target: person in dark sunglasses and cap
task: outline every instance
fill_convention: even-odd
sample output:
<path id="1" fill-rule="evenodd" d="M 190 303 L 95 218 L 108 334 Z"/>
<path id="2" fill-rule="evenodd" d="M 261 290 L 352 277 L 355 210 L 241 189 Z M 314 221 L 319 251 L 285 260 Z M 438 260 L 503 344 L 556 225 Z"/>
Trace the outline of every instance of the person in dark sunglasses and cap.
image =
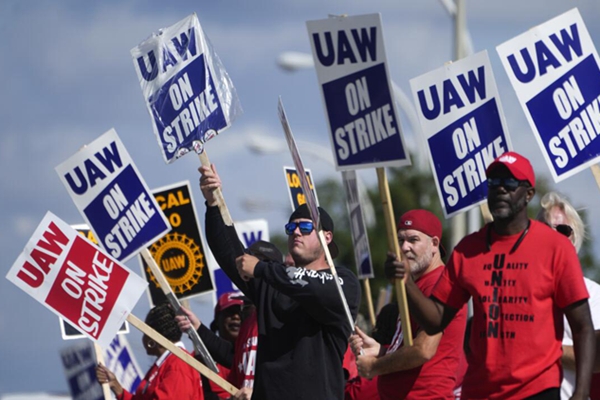
<path id="1" fill-rule="evenodd" d="M 536 218 L 568 238 L 575 247 L 578 253 L 585 237 L 585 225 L 579 214 L 567 198 L 556 192 L 547 192 L 540 201 L 541 208 Z M 565 329 L 562 344 L 563 353 L 561 359 L 563 370 L 563 379 L 561 385 L 561 399 L 568 399 L 573 395 L 576 379 L 576 370 L 575 353 L 573 343 L 573 335 L 566 317 L 563 317 Z M 600 385 L 600 334 L 600 285 L 584 276 L 584 281 L 589 294 L 589 303 L 596 336 L 596 351 L 594 361 L 594 373 L 592 387 Z"/>
<path id="2" fill-rule="evenodd" d="M 293 259 L 295 266 L 286 266 L 280 261 L 261 261 L 251 254 L 238 254 L 235 249 L 239 247 L 237 236 L 232 232 L 233 228 L 226 226 L 219 211 L 215 190 L 221 187 L 221 182 L 214 166 L 200 168 L 200 187 L 206 200 L 206 233 L 207 241 L 219 265 L 241 291 L 252 300 L 256 306 L 258 323 L 258 346 L 252 399 L 268 400 L 275 399 L 304 399 L 317 400 L 344 399 L 344 378 L 342 362 L 352 328 L 349 324 L 341 298 L 318 237 L 319 227 L 312 221 L 308 207 L 304 204 L 292 213 L 284 229 L 288 237 L 288 251 Z M 357 277 L 347 268 L 337 268 L 339 282 L 353 318 L 357 316 L 360 299 L 360 288 Z M 321 225 L 325 239 L 332 257 L 338 256 L 338 249 L 334 239 L 334 222 L 324 209 L 319 208 Z"/>
<path id="3" fill-rule="evenodd" d="M 473 316 L 470 338 L 469 366 L 463 382 L 462 391 L 463 398 L 492 399 L 560 399 L 561 363 L 563 328 L 562 313 L 566 315 L 573 332 L 576 361 L 577 381 L 573 398 L 588 398 L 595 348 L 594 333 L 582 271 L 574 248 L 567 239 L 542 223 L 530 220 L 527 215 L 527 205 L 535 196 L 535 175 L 529 160 L 516 152 L 507 152 L 493 161 L 486 170 L 488 189 L 488 205 L 494 220 L 478 231 L 465 237 L 454 249 L 439 279 L 429 297 L 424 296 L 410 277 L 410 271 L 400 265 L 396 268 L 396 278 L 408 277 L 406 287 L 412 315 L 429 335 L 443 331 L 456 314 L 469 300 L 473 299 Z"/>

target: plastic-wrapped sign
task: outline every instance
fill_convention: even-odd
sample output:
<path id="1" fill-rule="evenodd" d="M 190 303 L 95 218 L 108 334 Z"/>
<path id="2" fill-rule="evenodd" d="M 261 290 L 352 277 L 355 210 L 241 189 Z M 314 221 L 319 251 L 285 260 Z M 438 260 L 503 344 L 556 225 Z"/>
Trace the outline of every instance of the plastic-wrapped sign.
<path id="1" fill-rule="evenodd" d="M 573 9 L 498 46 L 497 51 L 536 138 L 555 181 L 558 182 L 598 162 L 600 153 L 600 59 L 578 10 Z"/>
<path id="2" fill-rule="evenodd" d="M 410 81 L 420 123 L 427 141 L 431 164 L 439 196 L 446 218 L 468 209 L 485 201 L 487 197 L 486 168 L 494 159 L 512 148 L 496 85 L 487 52 L 484 51 L 432 71 Z"/>
<path id="3" fill-rule="evenodd" d="M 205 35 L 195 13 L 171 26 L 162 29 L 131 50 L 134 64 L 148 110 L 152 118 L 154 131 L 166 162 L 170 163 L 193 149 L 199 152 L 206 141 L 230 126 L 237 114 L 242 112 L 235 89 L 228 75 Z"/>

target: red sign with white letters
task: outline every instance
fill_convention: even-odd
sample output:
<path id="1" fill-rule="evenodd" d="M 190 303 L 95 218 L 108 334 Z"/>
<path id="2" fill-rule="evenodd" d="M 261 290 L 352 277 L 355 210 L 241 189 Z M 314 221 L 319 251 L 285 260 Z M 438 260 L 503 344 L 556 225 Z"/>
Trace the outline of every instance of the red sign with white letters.
<path id="1" fill-rule="evenodd" d="M 50 309 L 65 319 L 87 336 L 107 347 L 145 289 L 146 281 L 130 271 L 91 242 L 80 235 L 70 226 L 49 212 L 42 221 L 7 275 L 8 279 Z"/>

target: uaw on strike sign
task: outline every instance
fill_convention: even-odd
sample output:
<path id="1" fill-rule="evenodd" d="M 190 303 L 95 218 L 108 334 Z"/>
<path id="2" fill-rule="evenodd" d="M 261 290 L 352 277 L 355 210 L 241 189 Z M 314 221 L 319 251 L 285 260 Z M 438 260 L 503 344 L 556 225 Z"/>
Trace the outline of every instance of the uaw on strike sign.
<path id="1" fill-rule="evenodd" d="M 79 234 L 72 228 L 53 214 L 48 212 L 7 274 L 7 279 L 58 315 L 68 321 L 88 337 L 96 341 L 103 347 L 107 347 L 146 288 L 146 282 Z"/>
<path id="2" fill-rule="evenodd" d="M 148 110 L 152 118 L 154 131 L 166 162 L 170 163 L 193 149 L 200 152 L 204 143 L 229 126 L 237 114 L 241 112 L 236 92 L 230 79 L 204 34 L 196 15 L 192 14 L 172 26 L 162 29 L 130 51 Z"/>
<path id="3" fill-rule="evenodd" d="M 436 184 L 446 219 L 484 201 L 487 197 L 486 168 L 494 159 L 512 148 L 487 52 L 484 51 L 452 63 L 413 79 L 410 82 L 421 127 L 426 137 Z"/>
<path id="4" fill-rule="evenodd" d="M 498 46 L 497 51 L 536 138 L 555 181 L 560 181 L 598 162 L 600 151 L 600 70 L 600 60 L 589 34 L 577 9 L 573 9 Z"/>
<path id="5" fill-rule="evenodd" d="M 113 257 L 124 263 L 147 243 L 152 243 L 168 231 L 170 227 L 164 215 L 144 182 L 141 178 L 137 169 L 137 168 L 113 128 L 55 168 L 78 209 L 82 214 L 102 247 Z"/>
<path id="6" fill-rule="evenodd" d="M 177 298 L 182 299 L 189 298 L 213 290 L 213 286 L 209 271 L 201 233 L 198 226 L 196 213 L 189 182 L 182 182 L 153 190 L 154 197 L 170 223 L 172 228 L 164 237 L 153 243 L 149 250 Z M 152 272 L 141 256 L 140 258 L 143 271 L 149 283 L 149 292 L 152 304 L 159 304 L 167 299 Z"/>
<path id="7" fill-rule="evenodd" d="M 395 103 L 393 99 L 382 34 L 381 19 L 379 13 L 352 17 L 337 17 L 307 22 L 307 26 L 319 83 L 321 87 L 337 170 L 347 170 L 361 168 L 410 165 L 410 161 L 403 139 Z"/>

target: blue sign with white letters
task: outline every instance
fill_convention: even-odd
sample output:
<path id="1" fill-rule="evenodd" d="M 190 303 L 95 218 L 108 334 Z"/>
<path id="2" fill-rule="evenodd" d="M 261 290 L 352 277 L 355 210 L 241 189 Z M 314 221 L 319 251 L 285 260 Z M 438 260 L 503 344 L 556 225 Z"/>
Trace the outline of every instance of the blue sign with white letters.
<path id="1" fill-rule="evenodd" d="M 323 96 L 337 170 L 348 170 L 360 168 L 409 165 L 410 161 L 404 142 L 392 93 L 383 41 L 380 14 L 372 14 L 352 17 L 335 17 L 324 20 L 312 21 L 307 22 L 317 73 Z"/>
<path id="2" fill-rule="evenodd" d="M 56 170 L 75 203 L 93 232 L 100 245 L 113 257 L 124 262 L 146 245 L 150 244 L 169 231 L 170 227 L 162 211 L 134 165 L 127 151 L 114 130 L 110 130 L 57 167 Z"/>
<path id="3" fill-rule="evenodd" d="M 486 168 L 497 157 L 511 149 L 510 143 L 487 52 L 482 52 L 448 65 L 411 80 L 411 86 L 416 103 L 421 126 L 426 137 L 435 179 L 443 210 L 446 218 L 468 209 L 485 201 L 487 197 Z"/>
<path id="4" fill-rule="evenodd" d="M 171 162 L 192 150 L 201 153 L 205 142 L 228 127 L 241 110 L 235 89 L 225 70 L 207 42 L 197 17 L 193 14 L 152 36 L 133 49 L 131 53 L 147 107 L 153 119 L 153 127 L 166 162 Z"/>
<path id="5" fill-rule="evenodd" d="M 501 45 L 497 49 L 504 66 L 539 144 L 555 181 L 560 181 L 600 161 L 600 140 L 596 140 L 600 133 L 600 59 L 577 9 L 573 9 Z"/>

